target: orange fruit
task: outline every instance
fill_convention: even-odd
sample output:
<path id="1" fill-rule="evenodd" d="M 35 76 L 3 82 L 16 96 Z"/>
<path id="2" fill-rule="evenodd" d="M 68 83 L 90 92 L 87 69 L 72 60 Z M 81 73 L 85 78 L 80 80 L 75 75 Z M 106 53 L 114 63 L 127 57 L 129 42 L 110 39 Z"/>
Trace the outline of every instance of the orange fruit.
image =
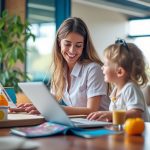
<path id="1" fill-rule="evenodd" d="M 141 135 L 143 132 L 145 128 L 144 121 L 143 119 L 139 118 L 128 118 L 125 122 L 124 128 L 125 132 L 129 135 Z"/>
<path id="2" fill-rule="evenodd" d="M 6 99 L 3 94 L 0 94 L 0 106 L 8 106 L 8 101 Z"/>

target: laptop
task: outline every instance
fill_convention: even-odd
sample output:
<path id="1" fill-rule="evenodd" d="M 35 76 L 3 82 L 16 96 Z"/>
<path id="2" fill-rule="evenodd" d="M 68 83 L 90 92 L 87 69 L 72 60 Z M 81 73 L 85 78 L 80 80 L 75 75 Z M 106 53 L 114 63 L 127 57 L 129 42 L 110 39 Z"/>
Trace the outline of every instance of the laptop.
<path id="1" fill-rule="evenodd" d="M 69 118 L 65 112 L 54 97 L 53 96 L 44 84 L 45 83 L 39 82 L 21 82 L 23 83 L 18 83 L 19 86 L 27 97 L 30 99 L 33 104 L 41 114 L 46 120 L 52 122 L 68 126 L 73 127 L 87 128 L 92 127 L 98 127 L 107 125 L 111 124 L 110 122 L 96 121 L 91 121 L 85 118 Z"/>

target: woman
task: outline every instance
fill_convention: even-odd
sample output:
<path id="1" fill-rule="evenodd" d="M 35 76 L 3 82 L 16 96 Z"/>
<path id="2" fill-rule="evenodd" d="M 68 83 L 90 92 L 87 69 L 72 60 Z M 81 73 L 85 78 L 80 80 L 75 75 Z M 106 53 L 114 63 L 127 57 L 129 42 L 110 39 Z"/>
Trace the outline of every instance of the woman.
<path id="1" fill-rule="evenodd" d="M 104 81 L 104 77 L 101 69 L 102 63 L 97 54 L 91 40 L 88 29 L 86 25 L 80 18 L 73 17 L 64 21 L 58 30 L 55 41 L 53 49 L 53 66 L 54 68 L 52 76 L 51 87 L 51 91 L 57 100 L 59 101 L 63 98 L 63 102 L 68 106 L 62 106 L 65 111 L 70 115 L 87 115 L 92 112 L 100 110 L 108 110 L 109 106 L 109 99 L 107 96 L 107 85 Z M 37 111 L 32 104 L 26 104 L 19 107 L 30 113 L 37 113 Z"/>

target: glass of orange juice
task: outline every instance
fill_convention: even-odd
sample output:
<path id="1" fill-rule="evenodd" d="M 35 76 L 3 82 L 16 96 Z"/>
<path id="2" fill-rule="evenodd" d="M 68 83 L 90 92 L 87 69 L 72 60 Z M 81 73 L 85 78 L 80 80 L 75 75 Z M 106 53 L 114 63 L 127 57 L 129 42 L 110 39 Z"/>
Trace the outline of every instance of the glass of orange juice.
<path id="1" fill-rule="evenodd" d="M 124 122 L 125 124 L 126 114 L 126 106 L 124 105 L 117 105 L 117 106 L 113 108 L 112 117 L 113 121 L 113 125 L 114 125 L 120 128 L 121 127 L 122 129 Z"/>
<path id="2" fill-rule="evenodd" d="M 0 121 L 2 121 L 7 120 L 8 112 L 8 102 L 3 94 L 0 92 Z"/>

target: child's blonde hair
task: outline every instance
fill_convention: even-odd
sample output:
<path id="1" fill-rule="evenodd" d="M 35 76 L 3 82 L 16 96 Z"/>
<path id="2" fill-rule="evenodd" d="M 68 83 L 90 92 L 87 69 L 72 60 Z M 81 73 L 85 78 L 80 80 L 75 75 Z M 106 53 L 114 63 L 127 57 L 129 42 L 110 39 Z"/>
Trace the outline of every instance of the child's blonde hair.
<path id="1" fill-rule="evenodd" d="M 107 59 L 108 59 L 113 63 L 114 63 L 123 68 L 127 73 L 129 81 L 130 80 L 131 80 L 137 84 L 141 86 L 147 83 L 148 81 L 148 79 L 145 70 L 145 64 L 144 57 L 141 50 L 134 44 L 132 43 L 127 43 L 123 40 L 122 39 L 120 43 L 116 42 L 116 43 L 109 46 L 105 49 L 104 53 Z"/>

